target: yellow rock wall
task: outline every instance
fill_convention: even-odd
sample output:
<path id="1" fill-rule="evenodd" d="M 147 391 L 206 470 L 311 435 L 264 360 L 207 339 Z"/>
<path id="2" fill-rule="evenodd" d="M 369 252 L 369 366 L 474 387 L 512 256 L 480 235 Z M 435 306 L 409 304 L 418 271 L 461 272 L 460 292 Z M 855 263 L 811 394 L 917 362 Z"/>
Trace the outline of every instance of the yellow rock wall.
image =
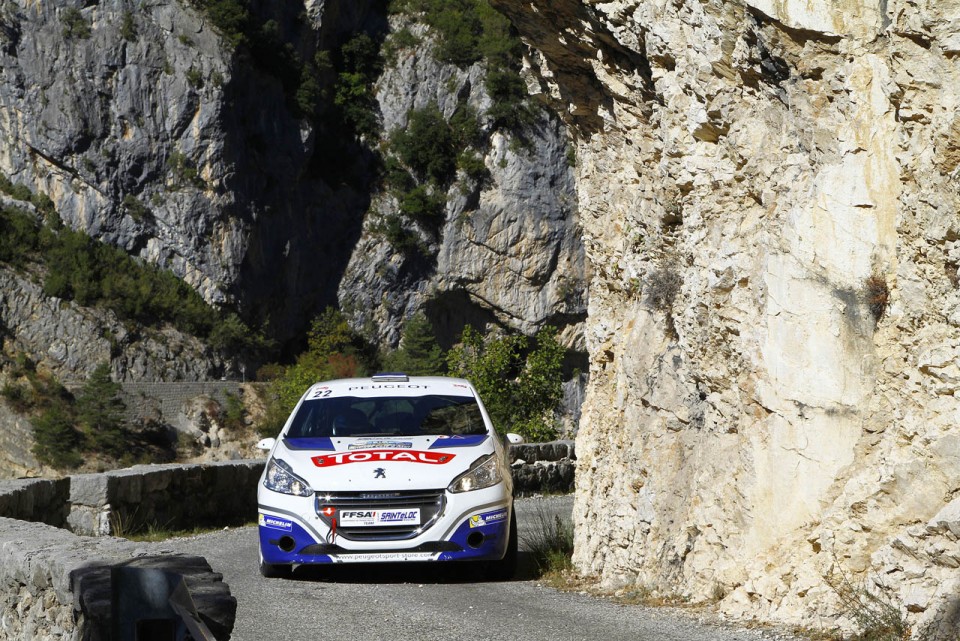
<path id="1" fill-rule="evenodd" d="M 809 625 L 853 625 L 827 579 L 842 574 L 895 602 L 918 629 L 943 621 L 958 592 L 957 536 L 960 532 L 960 222 L 957 174 L 960 163 L 960 3 L 927 1 L 671 0 L 521 2 L 496 0 L 530 43 L 530 84 L 563 113 L 576 134 L 579 206 L 592 277 L 587 335 L 592 376 L 577 443 L 576 566 L 612 586 L 636 583 L 701 601 L 724 595 L 719 607 L 733 615 Z"/>

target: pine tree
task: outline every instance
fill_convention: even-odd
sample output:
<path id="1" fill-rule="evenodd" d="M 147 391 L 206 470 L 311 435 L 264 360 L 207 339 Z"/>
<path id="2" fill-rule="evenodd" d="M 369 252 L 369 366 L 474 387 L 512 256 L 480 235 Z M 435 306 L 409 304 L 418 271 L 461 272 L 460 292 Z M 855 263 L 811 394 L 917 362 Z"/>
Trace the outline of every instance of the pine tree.
<path id="1" fill-rule="evenodd" d="M 64 469 L 78 466 L 83 462 L 78 450 L 82 436 L 74 429 L 69 412 L 59 403 L 55 403 L 31 421 L 35 440 L 32 451 L 40 462 L 58 469 Z"/>
<path id="2" fill-rule="evenodd" d="M 124 423 L 124 412 L 126 407 L 119 395 L 121 386 L 111 379 L 110 369 L 108 363 L 102 363 L 94 369 L 77 399 L 77 415 L 80 423 L 90 438 L 94 448 L 114 456 L 121 456 L 127 448 L 127 435 Z"/>
<path id="3" fill-rule="evenodd" d="M 427 316 L 421 312 L 410 318 L 405 325 L 402 341 L 399 349 L 386 359 L 387 369 L 404 372 L 411 375 L 443 375 L 446 370 L 446 361 Z"/>

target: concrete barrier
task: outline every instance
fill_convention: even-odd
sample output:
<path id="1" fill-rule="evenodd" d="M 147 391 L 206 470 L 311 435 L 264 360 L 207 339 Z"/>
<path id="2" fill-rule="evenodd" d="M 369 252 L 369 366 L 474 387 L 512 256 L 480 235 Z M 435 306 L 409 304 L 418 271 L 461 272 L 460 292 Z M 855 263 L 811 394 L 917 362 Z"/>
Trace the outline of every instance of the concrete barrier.
<path id="1" fill-rule="evenodd" d="M 115 568 L 149 568 L 182 575 L 202 621 L 222 641 L 229 639 L 236 613 L 236 602 L 228 587 L 202 557 L 177 554 L 159 544 L 140 544 L 108 535 L 123 530 L 154 526 L 176 529 L 199 525 L 218 526 L 252 522 L 256 516 L 256 484 L 264 464 L 263 460 L 194 465 L 142 466 L 100 474 L 76 475 L 59 480 L 37 479 L 0 482 L 0 639 L 28 639 L 40 641 L 108 641 L 111 637 L 111 570 Z"/>
<path id="2" fill-rule="evenodd" d="M 0 613 L 0 638 L 37 641 L 109 641 L 111 626 L 111 600 L 110 569 L 117 567 L 137 567 L 160 568 L 183 575 L 201 618 L 221 641 L 229 638 L 236 615 L 236 601 L 219 574 L 214 573 L 202 557 L 157 552 L 157 544 L 145 545 L 111 537 L 82 537 L 52 526 L 0 517 Z"/>

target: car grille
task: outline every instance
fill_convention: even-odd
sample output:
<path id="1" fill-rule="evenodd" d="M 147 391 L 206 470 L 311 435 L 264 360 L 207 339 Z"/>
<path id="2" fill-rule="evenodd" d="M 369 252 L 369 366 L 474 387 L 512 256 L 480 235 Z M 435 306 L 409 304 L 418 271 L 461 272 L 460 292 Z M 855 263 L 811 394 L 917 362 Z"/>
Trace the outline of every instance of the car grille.
<path id="1" fill-rule="evenodd" d="M 360 541 L 393 540 L 410 539 L 432 526 L 442 513 L 445 505 L 445 489 L 432 490 L 358 492 L 342 492 L 332 493 L 316 492 L 316 510 L 318 515 L 327 526 L 331 526 L 333 514 L 338 518 L 336 532 L 338 537 Z M 399 510 L 420 508 L 420 524 L 409 524 L 393 526 L 341 526 L 338 515 L 344 510 Z"/>

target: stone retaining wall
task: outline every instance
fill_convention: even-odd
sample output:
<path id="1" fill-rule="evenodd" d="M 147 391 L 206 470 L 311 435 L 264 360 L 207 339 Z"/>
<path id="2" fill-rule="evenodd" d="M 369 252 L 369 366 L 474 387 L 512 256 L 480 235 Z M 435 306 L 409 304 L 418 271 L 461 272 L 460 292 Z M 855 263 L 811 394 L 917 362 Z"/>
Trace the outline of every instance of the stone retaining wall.
<path id="1" fill-rule="evenodd" d="M 574 491 L 576 460 L 574 441 L 567 440 L 544 443 L 531 443 L 511 446 L 510 450 L 515 491 L 519 495 L 527 495 L 541 493 L 570 493 Z"/>
<path id="2" fill-rule="evenodd" d="M 260 460 L 203 465 L 174 465 L 142 466 L 100 474 L 76 475 L 59 480 L 33 479 L 0 482 L 0 640 L 12 639 L 38 641 L 108 641 L 111 627 L 111 568 L 125 567 L 159 569 L 183 576 L 203 621 L 221 641 L 230 638 L 237 605 L 221 575 L 214 573 L 204 558 L 177 554 L 162 544 L 137 543 L 105 535 L 121 530 L 154 525 L 166 528 L 188 528 L 198 525 L 216 526 L 254 521 L 256 514 L 255 487 L 264 463 Z"/>
<path id="3" fill-rule="evenodd" d="M 52 526 L 0 517 L 0 639 L 43 641 L 108 641 L 111 637 L 111 606 L 110 569 L 116 567 L 163 568 L 183 576 L 203 621 L 221 641 L 229 639 L 236 613 L 236 601 L 219 574 L 214 573 L 202 557 L 180 555 L 160 549 L 159 544 L 140 544 L 110 537 L 82 537 Z"/>
<path id="4" fill-rule="evenodd" d="M 239 395 L 241 382 L 236 381 L 204 381 L 200 382 L 122 382 L 122 398 L 127 407 L 127 414 L 133 419 L 158 413 L 170 421 L 186 405 L 191 401 L 202 396 L 210 397 L 222 404 L 226 401 L 227 394 Z"/>
<path id="5" fill-rule="evenodd" d="M 264 464 L 264 460 L 244 460 L 197 465 L 181 465 L 175 464 L 139 466 L 100 474 L 77 475 L 70 477 L 68 528 L 75 533 L 87 535 L 121 535 L 148 527 L 167 529 L 189 529 L 193 527 L 236 525 L 252 522 L 256 519 L 256 486 Z"/>

